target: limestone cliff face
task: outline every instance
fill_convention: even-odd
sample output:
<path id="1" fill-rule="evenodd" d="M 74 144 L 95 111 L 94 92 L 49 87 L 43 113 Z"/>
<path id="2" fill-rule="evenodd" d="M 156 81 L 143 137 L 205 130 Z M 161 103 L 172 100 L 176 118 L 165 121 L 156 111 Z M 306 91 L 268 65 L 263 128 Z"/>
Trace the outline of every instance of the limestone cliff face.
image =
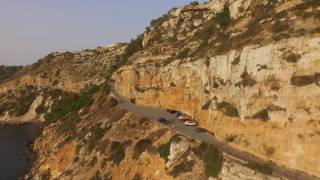
<path id="1" fill-rule="evenodd" d="M 118 90 L 124 95 L 135 99 L 137 103 L 178 110 L 190 114 L 201 126 L 209 129 L 216 134 L 218 138 L 229 142 L 234 146 L 251 153 L 295 169 L 307 172 L 311 174 L 320 175 L 320 148 L 317 144 L 320 139 L 320 70 L 320 37 L 314 22 L 319 22 L 319 15 L 320 3 L 315 1 L 278 1 L 266 2 L 236 1 L 231 4 L 241 4 L 252 8 L 242 11 L 242 15 L 232 15 L 235 8 L 228 2 L 213 1 L 206 4 L 174 10 L 159 24 L 155 23 L 145 34 L 145 49 L 131 58 L 131 64 L 121 68 L 114 76 Z M 182 16 L 186 19 L 182 24 L 176 24 Z M 264 8 L 268 8 L 273 14 L 264 13 Z M 212 8 L 218 9 L 218 13 L 211 13 Z M 177 37 L 176 42 L 171 41 L 170 37 Z M 157 39 L 157 33 L 163 34 Z M 227 12 L 225 5 L 230 5 Z M 210 5 L 211 9 L 203 8 Z M 155 49 L 161 50 L 159 54 Z M 300 12 L 303 9 L 307 11 Z"/>

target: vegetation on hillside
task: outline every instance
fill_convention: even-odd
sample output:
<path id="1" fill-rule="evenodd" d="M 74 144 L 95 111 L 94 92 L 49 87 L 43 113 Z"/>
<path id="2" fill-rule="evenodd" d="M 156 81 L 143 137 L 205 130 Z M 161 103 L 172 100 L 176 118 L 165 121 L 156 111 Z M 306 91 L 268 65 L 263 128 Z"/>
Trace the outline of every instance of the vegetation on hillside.
<path id="1" fill-rule="evenodd" d="M 15 74 L 20 70 L 23 68 L 20 66 L 0 66 L 0 83 L 6 79 L 11 77 Z"/>
<path id="2" fill-rule="evenodd" d="M 218 177 L 218 176 L 222 170 L 224 158 L 223 160 L 223 154 L 212 145 L 204 144 L 206 143 L 201 143 L 198 148 L 194 149 L 194 152 L 202 159 L 205 164 L 205 172 L 208 177 Z"/>
<path id="3" fill-rule="evenodd" d="M 45 124 L 47 125 L 51 124 L 55 122 L 69 113 L 76 112 L 78 112 L 81 108 L 90 106 L 91 105 L 93 101 L 92 96 L 94 93 L 98 91 L 98 86 L 93 86 L 81 94 L 80 96 L 76 95 L 72 95 L 68 97 L 66 97 L 63 101 L 59 103 L 54 105 L 51 112 L 45 115 Z"/>

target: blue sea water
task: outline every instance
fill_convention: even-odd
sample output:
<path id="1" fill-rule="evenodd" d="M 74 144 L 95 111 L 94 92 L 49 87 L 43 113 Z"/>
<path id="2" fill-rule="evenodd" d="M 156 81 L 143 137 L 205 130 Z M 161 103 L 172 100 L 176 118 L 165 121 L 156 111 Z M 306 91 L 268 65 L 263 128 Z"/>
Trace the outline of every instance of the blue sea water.
<path id="1" fill-rule="evenodd" d="M 32 165 L 32 161 L 27 154 L 30 154 L 30 151 L 26 151 L 32 147 L 27 147 L 27 145 L 34 141 L 38 137 L 40 133 L 40 129 L 36 125 L 30 124 L 20 125 L 20 126 L 16 125 L 2 126 L 0 128 L 0 180 L 15 180 L 25 174 L 27 169 Z"/>

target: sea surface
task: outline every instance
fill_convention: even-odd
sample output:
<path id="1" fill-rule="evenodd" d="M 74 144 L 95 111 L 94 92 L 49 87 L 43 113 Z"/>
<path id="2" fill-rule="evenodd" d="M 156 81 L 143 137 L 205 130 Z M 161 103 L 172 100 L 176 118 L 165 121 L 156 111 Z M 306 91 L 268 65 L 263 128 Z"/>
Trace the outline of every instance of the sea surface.
<path id="1" fill-rule="evenodd" d="M 14 125 L 0 126 L 0 180 L 13 180 L 17 179 L 26 173 L 28 168 L 32 167 L 32 154 L 31 152 L 32 146 L 30 146 L 34 141 L 40 134 L 40 129 L 38 126 L 31 124 L 27 124 L 23 125 Z"/>

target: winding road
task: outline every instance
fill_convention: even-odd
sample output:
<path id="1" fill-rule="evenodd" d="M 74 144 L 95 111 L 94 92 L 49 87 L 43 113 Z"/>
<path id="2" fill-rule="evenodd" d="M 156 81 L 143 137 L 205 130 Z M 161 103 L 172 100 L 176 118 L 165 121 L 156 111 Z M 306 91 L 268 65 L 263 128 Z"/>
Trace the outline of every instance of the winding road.
<path id="1" fill-rule="evenodd" d="M 282 177 L 294 180 L 320 180 L 320 178 L 298 171 L 282 166 L 273 163 L 259 158 L 251 154 L 244 152 L 232 147 L 225 143 L 218 141 L 214 136 L 209 133 L 200 132 L 200 133 L 195 131 L 195 127 L 185 126 L 183 122 L 178 121 L 176 117 L 172 114 L 163 109 L 154 107 L 150 107 L 131 103 L 129 99 L 123 96 L 116 92 L 114 82 L 108 82 L 111 89 L 111 92 L 118 101 L 121 108 L 127 111 L 133 112 L 138 114 L 153 121 L 154 122 L 171 129 L 174 124 L 174 130 L 180 134 L 188 137 L 214 145 L 218 149 L 233 159 L 243 164 L 255 163 L 268 165 L 272 170 L 272 176 Z M 162 124 L 157 120 L 161 117 L 169 120 L 170 124 Z"/>

